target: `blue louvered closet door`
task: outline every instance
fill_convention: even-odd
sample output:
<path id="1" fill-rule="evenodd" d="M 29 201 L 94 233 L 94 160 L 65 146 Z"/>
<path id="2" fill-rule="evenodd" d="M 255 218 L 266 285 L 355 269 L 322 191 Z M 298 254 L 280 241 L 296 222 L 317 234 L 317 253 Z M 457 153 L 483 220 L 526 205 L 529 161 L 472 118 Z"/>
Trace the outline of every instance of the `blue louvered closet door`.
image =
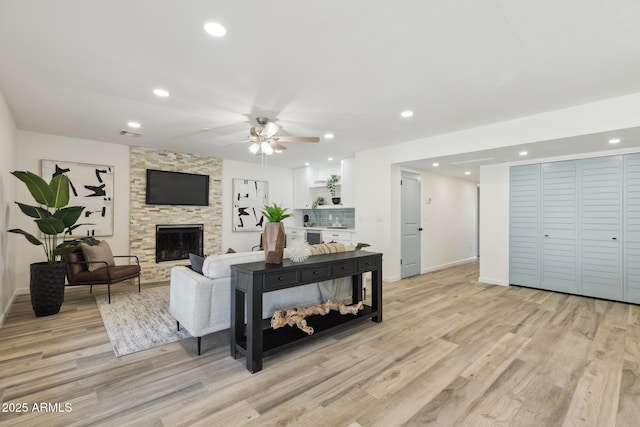
<path id="1" fill-rule="evenodd" d="M 541 164 L 542 178 L 541 192 L 542 196 L 542 240 L 541 263 L 541 288 L 577 294 L 578 288 L 577 258 L 578 239 L 577 218 L 578 210 L 577 161 L 558 162 Z"/>
<path id="2" fill-rule="evenodd" d="M 631 154 L 624 157 L 624 170 L 625 192 L 624 196 L 625 228 L 624 242 L 625 248 L 624 252 L 625 266 L 624 289 L 625 301 L 640 304 L 640 154 Z"/>
<path id="3" fill-rule="evenodd" d="M 579 220 L 579 294 L 617 300 L 623 300 L 622 268 L 622 156 L 612 156 L 581 160 L 579 164 L 580 199 Z"/>
<path id="4" fill-rule="evenodd" d="M 540 164 L 516 166 L 510 167 L 510 213 L 509 248 L 510 252 L 509 261 L 509 283 L 532 287 L 540 288 L 540 247 L 539 243 L 540 237 L 539 213 L 540 207 L 539 199 L 540 189 Z"/>

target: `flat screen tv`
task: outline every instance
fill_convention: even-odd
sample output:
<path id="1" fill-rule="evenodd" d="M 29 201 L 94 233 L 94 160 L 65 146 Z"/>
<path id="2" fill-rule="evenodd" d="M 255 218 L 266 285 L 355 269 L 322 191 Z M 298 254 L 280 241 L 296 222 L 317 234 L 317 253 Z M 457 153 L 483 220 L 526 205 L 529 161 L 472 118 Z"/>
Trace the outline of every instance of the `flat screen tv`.
<path id="1" fill-rule="evenodd" d="M 209 206 L 209 176 L 205 175 L 147 169 L 146 179 L 146 203 L 160 205 L 176 205 Z"/>

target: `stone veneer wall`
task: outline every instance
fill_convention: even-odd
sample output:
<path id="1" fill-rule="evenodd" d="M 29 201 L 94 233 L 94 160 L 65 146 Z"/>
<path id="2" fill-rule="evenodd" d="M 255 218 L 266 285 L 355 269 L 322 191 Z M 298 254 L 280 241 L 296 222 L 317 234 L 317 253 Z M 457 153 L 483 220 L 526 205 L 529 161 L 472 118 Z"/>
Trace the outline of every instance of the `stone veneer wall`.
<path id="1" fill-rule="evenodd" d="M 190 264 L 188 260 L 181 260 L 156 263 L 155 256 L 156 225 L 169 224 L 204 224 L 204 254 L 221 253 L 222 227 L 222 159 L 140 147 L 131 147 L 131 164 L 130 207 L 131 211 L 130 230 L 130 253 L 139 257 L 142 271 L 142 282 L 152 282 L 169 280 L 171 267 Z M 146 169 L 153 169 L 210 175 L 209 192 L 209 207 L 189 206 L 149 205 L 145 204 L 146 194 Z"/>

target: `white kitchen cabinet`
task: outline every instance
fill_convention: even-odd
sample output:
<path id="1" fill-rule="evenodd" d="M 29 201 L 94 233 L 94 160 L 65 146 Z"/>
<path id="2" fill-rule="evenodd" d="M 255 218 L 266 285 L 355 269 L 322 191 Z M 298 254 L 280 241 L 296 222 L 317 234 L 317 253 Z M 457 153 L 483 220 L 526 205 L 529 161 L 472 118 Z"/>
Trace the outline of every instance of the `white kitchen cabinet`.
<path id="1" fill-rule="evenodd" d="M 348 244 L 353 244 L 355 240 L 355 232 L 352 230 L 344 230 L 337 229 L 333 230 L 322 230 L 322 241 L 326 243 L 333 242 Z"/>
<path id="2" fill-rule="evenodd" d="M 310 187 L 313 183 L 314 178 L 313 174 L 314 172 L 311 167 L 306 167 L 304 168 L 294 169 L 294 209 L 310 209 L 312 205 L 312 195 L 310 191 Z"/>

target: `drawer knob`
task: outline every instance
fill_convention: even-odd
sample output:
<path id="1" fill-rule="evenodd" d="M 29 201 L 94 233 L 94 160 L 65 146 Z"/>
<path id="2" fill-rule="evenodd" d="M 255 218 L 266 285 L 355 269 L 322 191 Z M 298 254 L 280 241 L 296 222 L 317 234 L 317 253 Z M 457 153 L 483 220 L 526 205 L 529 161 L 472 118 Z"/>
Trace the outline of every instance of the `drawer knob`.
<path id="1" fill-rule="evenodd" d="M 283 281 L 284 279 L 285 278 L 281 276 L 277 279 L 280 281 Z"/>

